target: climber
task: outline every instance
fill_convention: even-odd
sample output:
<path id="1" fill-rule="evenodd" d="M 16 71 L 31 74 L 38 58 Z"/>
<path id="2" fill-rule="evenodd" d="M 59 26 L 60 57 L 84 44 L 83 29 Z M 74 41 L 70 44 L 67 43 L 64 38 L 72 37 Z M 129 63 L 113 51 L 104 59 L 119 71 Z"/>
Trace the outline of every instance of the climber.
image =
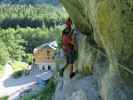
<path id="1" fill-rule="evenodd" d="M 76 59 L 75 58 L 75 52 L 74 45 L 75 45 L 73 40 L 72 37 L 71 31 L 68 27 L 64 29 L 63 32 L 62 47 L 63 48 L 66 59 L 66 63 L 67 62 L 63 69 L 61 70 L 60 75 L 61 76 L 63 76 L 63 73 L 65 69 L 69 66 L 70 66 L 70 78 L 74 77 L 75 76 L 75 72 L 73 70 L 74 63 Z"/>
<path id="2" fill-rule="evenodd" d="M 61 42 L 63 39 L 63 37 L 64 33 L 70 31 L 68 32 L 72 31 L 72 21 L 70 17 L 69 16 L 65 23 L 65 27 L 62 33 L 62 38 Z M 62 42 L 61 45 L 62 47 Z"/>
<path id="3" fill-rule="evenodd" d="M 67 28 L 70 30 L 72 30 L 72 21 L 70 17 L 66 20 L 65 25 L 66 25 L 66 29 Z"/>

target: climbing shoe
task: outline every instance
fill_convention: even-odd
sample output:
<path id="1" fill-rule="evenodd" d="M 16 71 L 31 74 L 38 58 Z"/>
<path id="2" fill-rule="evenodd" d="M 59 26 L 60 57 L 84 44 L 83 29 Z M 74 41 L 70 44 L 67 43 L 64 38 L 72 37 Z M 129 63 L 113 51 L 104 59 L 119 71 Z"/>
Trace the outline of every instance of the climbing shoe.
<path id="1" fill-rule="evenodd" d="M 76 74 L 76 72 L 72 72 L 70 75 L 70 79 L 72 79 Z"/>

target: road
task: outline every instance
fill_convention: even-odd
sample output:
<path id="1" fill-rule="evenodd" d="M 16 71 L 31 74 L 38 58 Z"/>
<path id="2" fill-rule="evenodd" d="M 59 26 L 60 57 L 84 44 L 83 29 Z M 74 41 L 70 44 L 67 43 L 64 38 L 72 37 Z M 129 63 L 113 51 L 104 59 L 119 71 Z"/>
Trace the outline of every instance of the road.
<path id="1" fill-rule="evenodd" d="M 5 70 L 4 75 L 0 80 L 0 97 L 6 96 L 10 96 L 15 95 L 15 93 L 29 86 L 34 84 L 35 82 L 36 76 L 35 78 L 36 75 L 42 73 L 40 72 L 33 72 L 35 73 L 27 76 L 22 76 L 21 78 L 17 79 L 15 79 L 12 77 L 11 76 L 13 72 L 12 67 L 8 64 L 5 65 Z"/>

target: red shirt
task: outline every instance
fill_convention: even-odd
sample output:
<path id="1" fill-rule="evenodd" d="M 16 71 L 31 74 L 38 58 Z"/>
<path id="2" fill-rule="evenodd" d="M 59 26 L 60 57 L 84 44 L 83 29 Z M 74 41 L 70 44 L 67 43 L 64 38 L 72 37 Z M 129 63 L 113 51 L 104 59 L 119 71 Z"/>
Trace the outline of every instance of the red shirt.
<path id="1" fill-rule="evenodd" d="M 69 53 L 71 50 L 71 46 L 72 38 L 71 37 L 67 35 L 63 35 L 63 48 L 65 53 Z"/>

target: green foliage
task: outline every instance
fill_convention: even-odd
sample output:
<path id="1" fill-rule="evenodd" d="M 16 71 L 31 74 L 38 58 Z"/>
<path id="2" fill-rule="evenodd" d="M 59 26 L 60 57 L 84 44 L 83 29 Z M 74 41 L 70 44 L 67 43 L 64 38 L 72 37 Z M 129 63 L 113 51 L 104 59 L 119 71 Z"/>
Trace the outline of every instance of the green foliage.
<path id="1" fill-rule="evenodd" d="M 30 60 L 29 57 L 30 56 L 25 53 L 31 53 L 29 54 L 33 53 L 33 49 L 40 45 L 45 43 L 49 41 L 57 40 L 59 44 L 60 40 L 60 35 L 62 28 L 59 27 L 55 28 L 48 29 L 46 28 L 31 28 L 27 27 L 29 28 L 19 28 L 15 29 L 9 28 L 5 30 L 6 29 L 1 29 L 0 32 L 0 42 L 1 40 L 0 45 L 1 45 L 0 52 L 1 50 L 0 59 L 0 64 L 5 64 L 9 59 L 18 60 L 23 60 L 29 62 L 29 59 L 31 63 L 32 60 Z"/>
<path id="2" fill-rule="evenodd" d="M 29 28 L 19 28 L 15 31 L 19 34 L 20 34 L 25 41 L 24 47 L 26 48 L 26 52 L 28 53 L 32 53 L 34 48 L 35 48 L 40 45 L 48 41 L 49 40 L 50 40 L 49 34 L 49 30 L 46 28 L 31 28 L 27 27 Z"/>
<path id="3" fill-rule="evenodd" d="M 54 40 L 56 40 L 59 48 L 61 48 L 61 39 L 63 27 L 57 27 L 56 28 L 49 30 L 51 31 L 49 32 L 53 34 L 50 34 L 50 37 Z"/>
<path id="4" fill-rule="evenodd" d="M 27 53 L 24 58 L 24 62 L 28 62 L 26 63 L 31 64 L 33 61 L 33 54 Z"/>
<path id="5" fill-rule="evenodd" d="M 21 62 L 17 61 L 13 61 L 15 62 L 10 65 L 13 67 L 13 71 L 15 72 L 23 70 L 27 68 L 28 64 Z"/>
<path id="6" fill-rule="evenodd" d="M 50 80 L 46 86 L 46 87 L 43 88 L 42 91 L 41 90 L 38 94 L 34 95 L 27 95 L 21 98 L 20 100 L 33 100 L 31 99 L 40 100 L 52 100 L 52 97 L 55 91 L 56 84 L 55 83 L 53 80 L 54 79 Z"/>
<path id="7" fill-rule="evenodd" d="M 93 74 L 93 70 L 92 66 L 91 66 L 88 64 L 87 64 L 83 66 L 82 71 L 80 71 L 81 74 L 86 76 L 87 75 L 92 75 Z"/>
<path id="8" fill-rule="evenodd" d="M 8 96 L 4 96 L 6 97 L 0 97 L 0 100 L 8 100 Z"/>
<path id="9" fill-rule="evenodd" d="M 52 97 L 55 91 L 55 88 L 56 86 L 53 80 L 50 80 L 46 86 L 45 89 L 40 92 L 39 95 L 36 100 L 52 100 Z"/>
<path id="10" fill-rule="evenodd" d="M 0 8 L 0 25 L 2 25 L 0 29 L 0 47 L 1 45 L 0 52 L 0 64 L 4 64 L 8 61 L 10 60 L 25 61 L 29 63 L 30 62 L 32 62 L 32 57 L 33 49 L 40 45 L 50 41 L 56 40 L 60 45 L 60 40 L 62 27 L 61 26 L 63 22 L 67 16 L 67 14 L 63 8 L 59 7 L 54 7 L 47 5 L 33 5 L 35 6 L 27 5 L 1 5 Z M 40 24 L 37 23 L 41 23 L 41 27 Z M 33 27 L 31 26 L 32 24 L 33 26 Z"/>
<path id="11" fill-rule="evenodd" d="M 51 28 L 49 29 L 44 27 L 42 28 L 32 28 L 28 27 L 26 28 L 20 28 L 16 29 L 16 33 L 21 35 L 21 36 L 24 40 L 25 41 L 24 45 L 26 53 L 32 53 L 34 48 L 36 48 L 38 46 L 47 42 L 57 40 L 55 41 L 60 41 L 60 36 L 62 28 L 63 27 L 59 27 Z"/>
<path id="12" fill-rule="evenodd" d="M 3 76 L 4 68 L 1 64 L 0 66 L 0 77 L 2 77 Z"/>
<path id="13" fill-rule="evenodd" d="M 7 58 L 11 58 L 15 60 L 21 60 L 21 58 L 24 53 L 24 48 L 21 44 L 25 43 L 24 42 L 24 41 L 21 37 L 20 35 L 15 32 L 15 29 L 11 29 L 5 30 L 1 29 L 0 32 L 0 41 L 3 41 L 3 45 L 2 43 L 3 47 L 1 49 L 1 55 L 0 53 L 1 57 L 7 57 L 3 59 L 6 61 L 2 61 L 1 64 L 5 64 L 5 62 L 9 59 Z"/>
<path id="14" fill-rule="evenodd" d="M 24 72 L 24 70 L 19 70 L 21 71 L 17 71 L 13 73 L 13 77 L 16 78 L 18 78 L 22 76 Z"/>
<path id="15" fill-rule="evenodd" d="M 33 99 L 34 100 L 32 95 L 27 95 L 22 97 L 21 96 L 20 100 L 32 100 Z"/>
<path id="16" fill-rule="evenodd" d="M 9 54 L 7 49 L 3 41 L 1 39 L 0 42 L 0 47 L 1 45 L 0 50 L 0 64 L 4 65 L 9 58 Z"/>
<path id="17" fill-rule="evenodd" d="M 1 5 L 0 8 L 0 19 L 2 20 L 11 18 L 10 19 L 18 18 L 16 19 L 19 19 L 26 18 L 34 20 L 34 19 L 38 19 L 48 21 L 52 20 L 57 21 L 61 20 L 59 21 L 61 21 L 67 18 L 68 16 L 68 15 L 64 9 L 65 8 L 59 7 L 55 7 L 48 5 L 34 5 L 36 6 L 28 5 Z"/>
<path id="18" fill-rule="evenodd" d="M 18 78 L 22 76 L 24 72 L 28 65 L 28 64 L 22 62 L 16 61 L 12 62 L 14 63 L 10 63 L 13 69 L 13 73 L 14 71 L 13 76 L 14 78 Z"/>
<path id="19" fill-rule="evenodd" d="M 35 5 L 37 6 L 28 5 L 30 6 L 26 5 L 1 5 L 0 8 L 0 18 L 1 22 L 0 26 L 4 28 L 13 27 L 18 27 L 16 26 L 24 27 L 28 27 L 26 26 L 33 27 L 41 27 L 45 26 L 49 28 L 52 26 L 55 27 L 53 26 L 59 25 L 64 22 L 64 21 L 68 15 L 67 14 L 65 10 L 61 7 L 55 7 L 48 5 Z"/>

